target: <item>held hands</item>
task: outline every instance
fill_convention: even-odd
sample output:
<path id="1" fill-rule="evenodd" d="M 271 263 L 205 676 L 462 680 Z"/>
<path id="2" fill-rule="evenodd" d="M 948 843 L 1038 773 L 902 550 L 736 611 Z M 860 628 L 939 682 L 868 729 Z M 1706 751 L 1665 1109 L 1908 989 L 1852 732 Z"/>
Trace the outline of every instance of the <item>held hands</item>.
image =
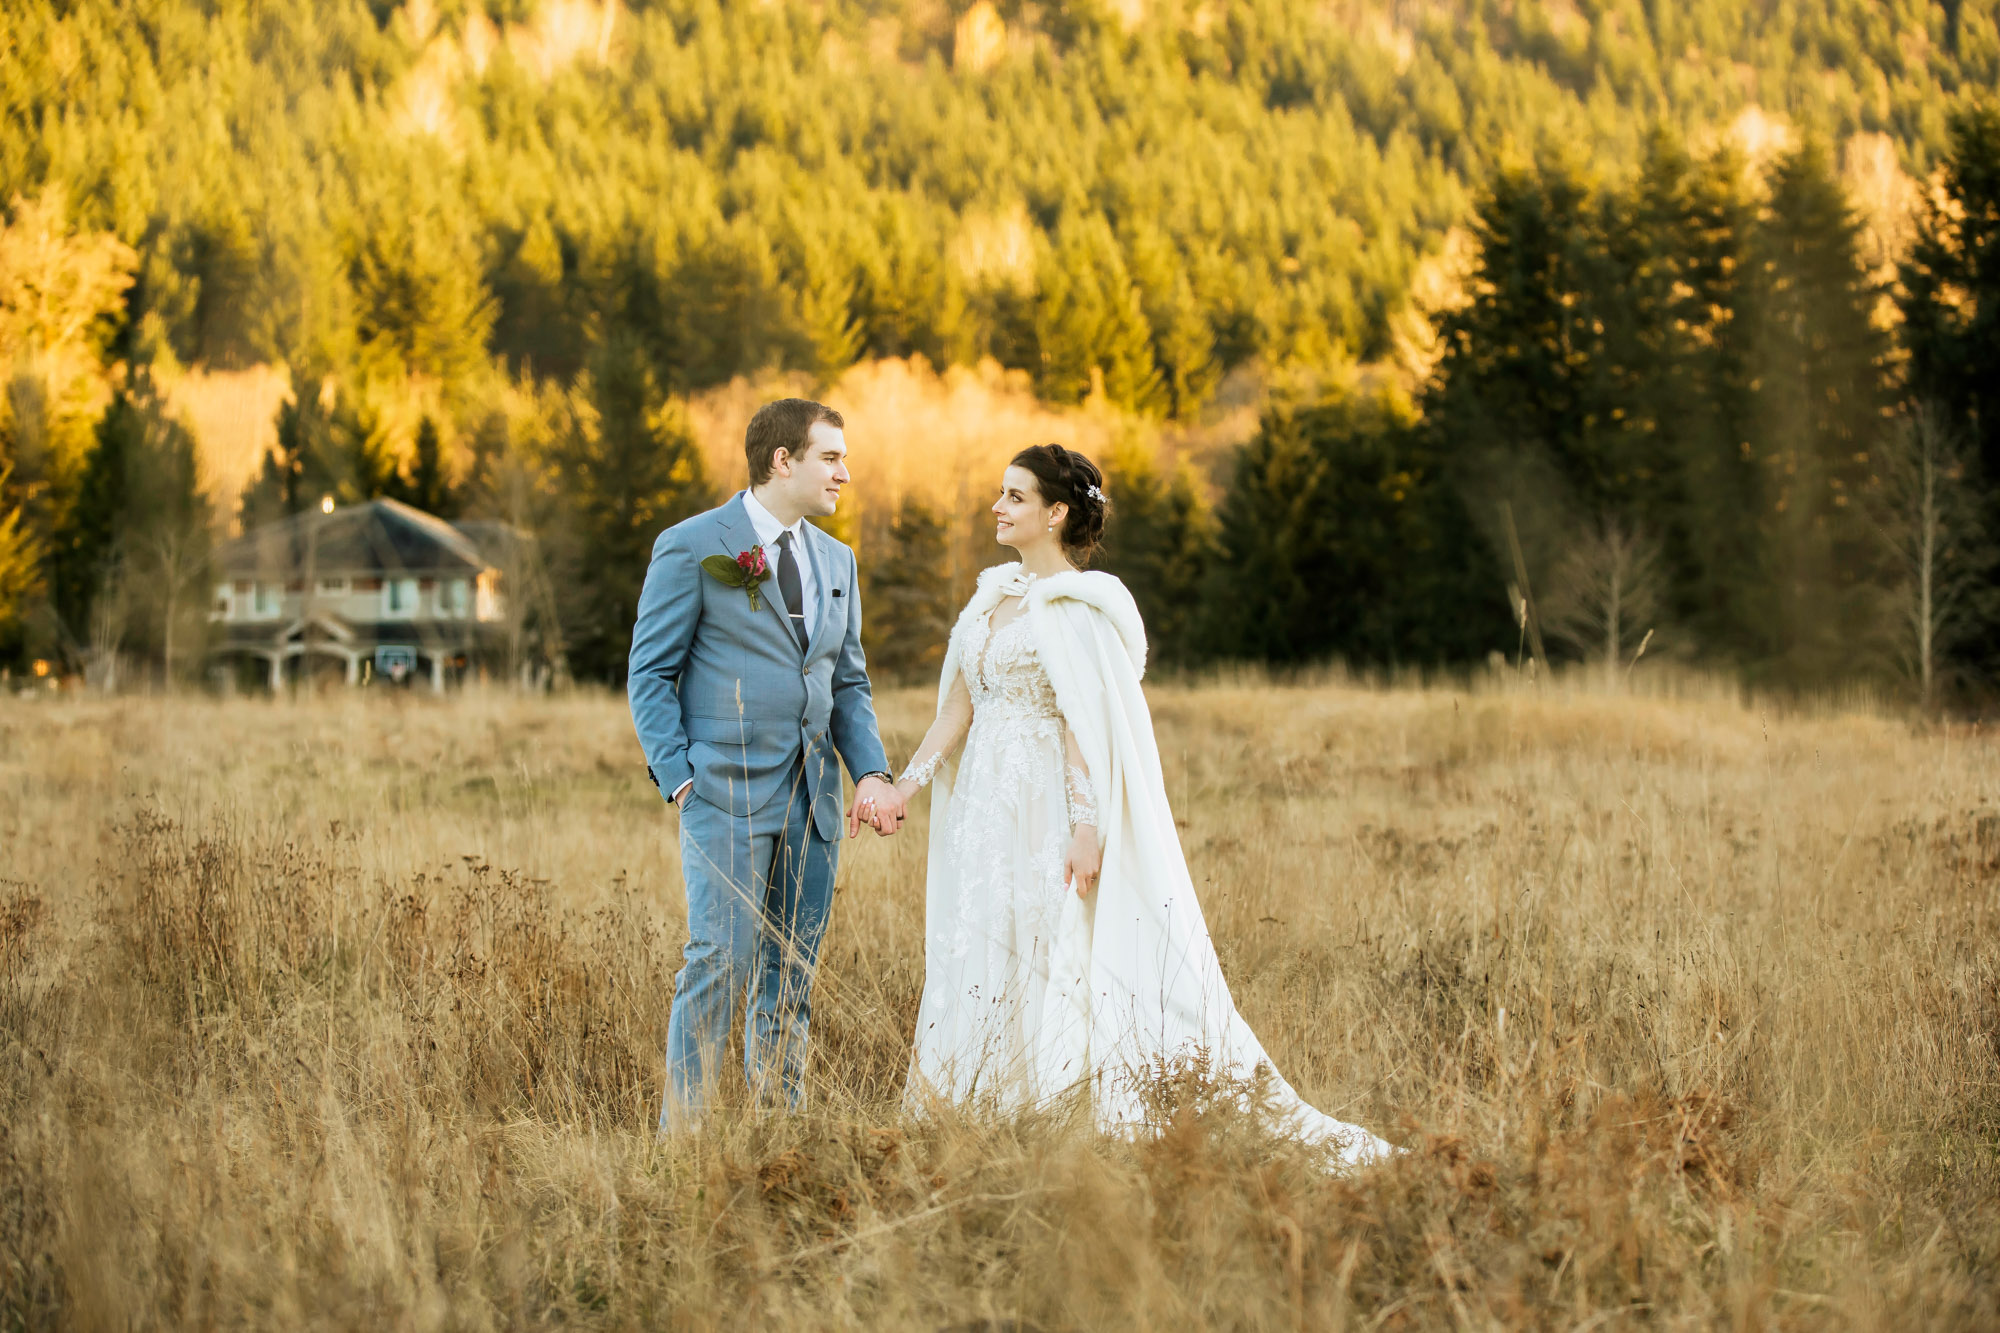
<path id="1" fill-rule="evenodd" d="M 850 839 L 857 836 L 861 825 L 866 822 L 881 836 L 888 836 L 896 832 L 907 815 L 907 798 L 900 790 L 879 777 L 865 777 L 857 784 L 854 800 L 847 813 L 847 835 Z"/>
<path id="2" fill-rule="evenodd" d="M 1095 887 L 1101 871 L 1101 851 L 1096 828 L 1088 824 L 1078 824 L 1075 829 L 1064 863 L 1064 880 L 1081 897 L 1086 897 Z"/>

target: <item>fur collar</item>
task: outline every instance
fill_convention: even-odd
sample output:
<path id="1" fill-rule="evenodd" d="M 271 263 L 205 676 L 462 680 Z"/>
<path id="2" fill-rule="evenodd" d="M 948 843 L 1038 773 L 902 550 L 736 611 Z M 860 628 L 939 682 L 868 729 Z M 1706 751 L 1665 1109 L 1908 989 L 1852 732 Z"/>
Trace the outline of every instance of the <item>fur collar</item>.
<path id="1" fill-rule="evenodd" d="M 1143 677 L 1148 652 L 1143 620 L 1128 590 L 1116 576 L 1100 571 L 1069 571 L 1035 580 L 1026 597 L 1030 611 L 1060 601 L 1076 602 L 1104 616 L 1118 634 L 1137 673 Z M 984 615 L 1000 598 L 999 585 L 1012 578 L 1020 567 L 1018 561 L 985 568 L 977 578 L 977 591 L 960 618 L 960 623 Z"/>

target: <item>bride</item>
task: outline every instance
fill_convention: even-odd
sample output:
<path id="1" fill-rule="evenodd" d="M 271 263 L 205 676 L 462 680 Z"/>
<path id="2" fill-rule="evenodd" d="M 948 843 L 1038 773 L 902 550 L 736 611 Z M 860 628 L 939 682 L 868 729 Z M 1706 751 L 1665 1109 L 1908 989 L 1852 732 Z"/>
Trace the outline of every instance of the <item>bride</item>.
<path id="1" fill-rule="evenodd" d="M 1374 1135 L 1316 1112 L 1280 1077 L 1231 999 L 1176 835 L 1141 682 L 1145 634 L 1132 598 L 1115 576 L 1078 570 L 1102 535 L 1107 507 L 1100 470 L 1081 454 L 1047 444 L 1022 451 L 1006 470 L 995 512 L 998 540 L 1021 559 L 983 572 L 949 639 L 935 720 L 897 786 L 905 802 L 926 783 L 933 787 L 927 895 L 926 977 L 906 1098 L 915 1107 L 934 1097 L 1012 1107 L 1035 1104 L 1087 1083 L 1100 1125 L 1126 1132 L 1144 1126 L 1143 1078 L 1162 1062 L 1201 1055 L 1213 1072 L 1246 1081 L 1269 1069 L 1268 1091 L 1279 1129 L 1361 1163 L 1397 1151 Z"/>

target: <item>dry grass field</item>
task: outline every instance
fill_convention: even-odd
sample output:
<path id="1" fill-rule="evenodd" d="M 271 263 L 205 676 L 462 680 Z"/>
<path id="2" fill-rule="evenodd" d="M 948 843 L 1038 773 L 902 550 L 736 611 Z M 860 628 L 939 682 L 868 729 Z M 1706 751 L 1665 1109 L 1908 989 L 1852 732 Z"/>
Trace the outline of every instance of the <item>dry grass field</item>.
<path id="1" fill-rule="evenodd" d="M 1139 1143 L 1098 1139 L 1068 1107 L 1010 1122 L 905 1119 L 896 1108 L 921 977 L 921 819 L 900 838 L 850 844 L 820 986 L 811 1113 L 791 1119 L 727 1113 L 697 1140 L 657 1143 L 651 1132 L 681 919 L 671 816 L 645 782 L 619 698 L 11 699 L 0 704 L 0 1316 L 5 1327 L 1156 1329 L 1992 1328 L 2000 1324 L 2000 768 L 1992 739 L 1856 713 L 1766 710 L 1722 696 L 1625 700 L 1576 691 L 1368 689 L 1239 681 L 1156 688 L 1161 744 L 1192 864 L 1240 1003 L 1303 1093 L 1411 1148 L 1390 1167 L 1332 1177 L 1179 1070 L 1156 1088 L 1162 1133 Z M 925 690 L 884 698 L 891 753 L 906 754 L 927 719 Z"/>

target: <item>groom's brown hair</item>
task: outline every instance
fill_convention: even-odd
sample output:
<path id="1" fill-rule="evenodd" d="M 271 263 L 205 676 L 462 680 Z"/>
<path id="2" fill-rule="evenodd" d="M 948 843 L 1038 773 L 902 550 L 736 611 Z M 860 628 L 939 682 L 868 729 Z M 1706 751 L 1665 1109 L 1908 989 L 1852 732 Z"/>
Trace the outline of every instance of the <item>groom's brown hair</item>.
<path id="1" fill-rule="evenodd" d="M 754 414 L 746 429 L 745 448 L 750 486 L 762 485 L 772 475 L 775 452 L 782 448 L 795 458 L 804 454 L 809 429 L 816 423 L 824 422 L 838 429 L 845 429 L 841 413 L 823 404 L 802 398 L 786 398 L 766 404 Z"/>

